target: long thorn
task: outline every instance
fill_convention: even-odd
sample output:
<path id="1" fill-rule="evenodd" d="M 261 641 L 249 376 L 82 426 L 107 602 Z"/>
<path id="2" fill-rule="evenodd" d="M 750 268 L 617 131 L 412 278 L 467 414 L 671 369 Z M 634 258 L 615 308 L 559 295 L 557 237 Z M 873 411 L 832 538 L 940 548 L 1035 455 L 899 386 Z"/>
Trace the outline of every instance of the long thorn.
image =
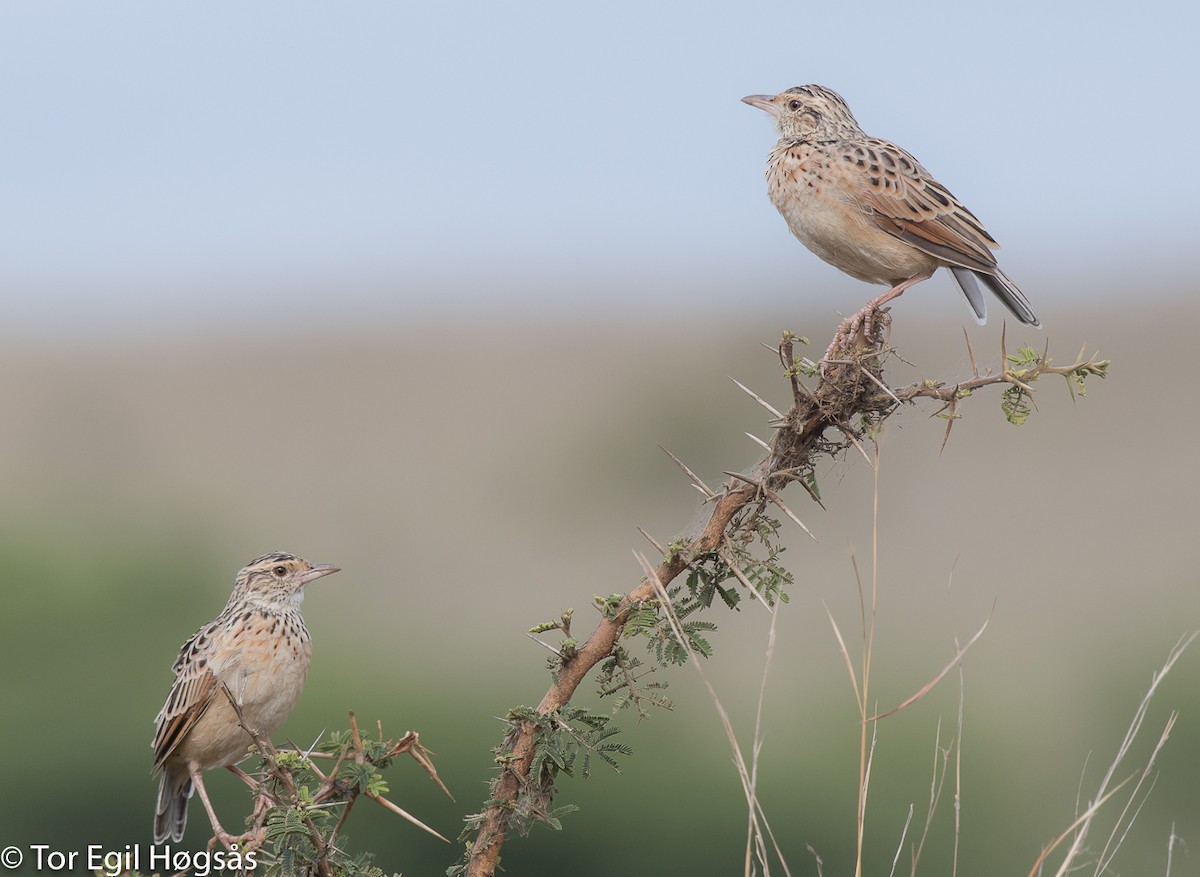
<path id="1" fill-rule="evenodd" d="M 561 659 L 562 655 L 560 651 L 542 640 L 527 632 L 526 636 L 551 652 Z"/>
<path id="2" fill-rule="evenodd" d="M 664 451 L 689 478 L 698 489 L 705 494 L 707 498 L 713 498 L 717 493 L 709 487 L 685 464 L 677 457 L 663 446 L 659 445 L 660 449 Z"/>
<path id="3" fill-rule="evenodd" d="M 744 434 L 767 451 L 771 453 L 772 449 L 771 446 L 766 442 L 749 432 L 745 432 Z"/>
<path id="4" fill-rule="evenodd" d="M 893 391 L 880 381 L 868 370 L 860 364 L 858 367 L 861 371 L 898 404 L 902 404 L 900 399 L 895 394 Z"/>
<path id="5" fill-rule="evenodd" d="M 874 469 L 874 464 L 870 457 L 849 428 L 849 427 L 837 422 L 836 425 L 859 452 L 871 467 Z"/>
<path id="6" fill-rule="evenodd" d="M 365 794 L 370 798 L 383 806 L 387 809 L 391 810 L 416 826 L 447 843 L 451 842 L 435 830 L 425 824 L 386 798 L 374 793 L 368 791 Z"/>
<path id="7" fill-rule="evenodd" d="M 773 607 L 766 602 L 766 598 L 760 594 L 737 565 L 734 559 L 730 554 L 727 545 L 718 549 L 718 556 L 723 560 L 739 581 L 747 590 L 753 598 L 759 601 L 769 613 L 774 613 Z"/>
<path id="8" fill-rule="evenodd" d="M 807 534 L 815 541 L 819 541 L 809 529 L 783 502 L 779 494 L 764 484 L 762 488 L 770 500 Z"/>
<path id="9" fill-rule="evenodd" d="M 635 529 L 637 529 L 640 534 L 658 551 L 660 555 L 665 556 L 667 554 L 664 548 L 655 540 L 650 535 L 646 530 L 639 526 Z"/>
<path id="10" fill-rule="evenodd" d="M 943 452 L 949 439 L 951 430 L 956 418 L 957 398 L 952 397 L 950 401 L 946 403 L 943 410 L 949 409 L 947 416 L 947 424 L 942 443 L 939 449 L 939 455 Z"/>
<path id="11" fill-rule="evenodd" d="M 782 418 L 783 416 L 780 412 L 754 392 L 747 387 L 735 378 L 730 377 L 731 381 L 769 412 L 776 418 Z"/>
<path id="12" fill-rule="evenodd" d="M 964 324 L 963 329 L 964 337 L 966 344 L 974 378 L 979 378 L 980 376 L 977 363 L 966 327 Z"/>

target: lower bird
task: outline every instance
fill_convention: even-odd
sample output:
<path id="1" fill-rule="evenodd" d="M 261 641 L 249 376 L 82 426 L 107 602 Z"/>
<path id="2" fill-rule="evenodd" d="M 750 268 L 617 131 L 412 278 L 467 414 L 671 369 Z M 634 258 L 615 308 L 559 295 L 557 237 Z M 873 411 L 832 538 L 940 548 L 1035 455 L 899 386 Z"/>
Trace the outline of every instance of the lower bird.
<path id="1" fill-rule="evenodd" d="M 227 846 L 238 840 L 221 827 L 203 784 L 202 771 L 224 766 L 256 789 L 255 782 L 236 765 L 247 756 L 252 740 L 241 723 L 268 736 L 281 726 L 300 697 L 310 664 L 311 640 L 300 611 L 305 584 L 340 570 L 335 566 L 310 563 L 289 553 L 269 553 L 255 559 L 237 573 L 234 589 L 222 613 L 187 640 L 173 666 L 175 681 L 158 716 L 153 743 L 153 769 L 161 776 L 153 829 L 154 842 L 180 841 L 184 835 L 189 797 L 198 790 L 216 837 Z"/>
<path id="2" fill-rule="evenodd" d="M 976 217 L 908 152 L 889 141 L 865 135 L 841 95 L 823 86 L 812 84 L 791 88 L 775 96 L 751 95 L 742 100 L 773 115 L 780 138 L 770 154 L 766 173 L 769 196 L 795 236 L 817 256 L 858 280 L 891 286 L 838 332 L 853 335 L 868 315 L 915 284 L 931 277 L 938 267 L 948 267 L 981 324 L 986 321 L 987 309 L 980 282 L 996 295 L 1022 324 L 1041 325 L 1024 294 L 998 266 L 991 251 L 999 246 Z"/>

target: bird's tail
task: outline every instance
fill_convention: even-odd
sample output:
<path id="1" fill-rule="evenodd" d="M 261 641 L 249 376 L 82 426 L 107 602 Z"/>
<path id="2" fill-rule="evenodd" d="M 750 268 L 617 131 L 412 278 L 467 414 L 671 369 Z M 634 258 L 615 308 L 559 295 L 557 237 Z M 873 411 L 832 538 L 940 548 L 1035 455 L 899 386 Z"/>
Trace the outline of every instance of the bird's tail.
<path id="1" fill-rule="evenodd" d="M 950 270 L 969 303 L 976 317 L 976 321 L 981 325 L 985 324 L 987 316 L 986 302 L 975 278 L 975 273 L 969 269 L 957 266 L 950 266 Z"/>
<path id="2" fill-rule="evenodd" d="M 168 837 L 174 842 L 182 841 L 186 827 L 188 802 L 193 793 L 193 783 L 186 771 L 164 767 L 161 777 L 155 814 L 153 835 L 155 845 L 164 842 Z"/>
<path id="3" fill-rule="evenodd" d="M 993 274 L 969 269 L 957 266 L 951 266 L 951 270 L 960 287 L 970 303 L 980 323 L 986 321 L 986 306 L 975 279 L 983 282 L 1021 323 L 1037 327 L 1042 326 L 1024 294 L 1004 272 L 997 268 Z"/>

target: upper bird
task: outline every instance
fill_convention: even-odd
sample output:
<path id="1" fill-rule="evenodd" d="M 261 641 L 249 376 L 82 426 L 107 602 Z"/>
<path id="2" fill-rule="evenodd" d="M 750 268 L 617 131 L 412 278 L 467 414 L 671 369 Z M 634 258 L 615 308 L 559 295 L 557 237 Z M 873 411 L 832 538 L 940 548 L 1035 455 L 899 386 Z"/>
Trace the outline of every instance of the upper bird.
<path id="1" fill-rule="evenodd" d="M 310 665 L 311 640 L 300 613 L 304 586 L 315 579 L 339 571 L 335 566 L 310 563 L 294 555 L 275 552 L 258 557 L 238 572 L 232 594 L 222 612 L 187 640 L 173 666 L 175 681 L 158 716 L 153 744 L 154 770 L 162 773 L 154 822 L 154 843 L 183 839 L 189 797 L 198 790 L 217 837 L 227 845 L 236 840 L 221 828 L 204 787 L 201 771 L 224 765 L 254 788 L 256 784 L 235 765 L 246 756 L 252 740 L 240 724 L 231 700 L 236 702 L 246 725 L 268 736 L 280 727 L 298 700 Z"/>
<path id="2" fill-rule="evenodd" d="M 986 321 L 986 303 L 976 280 L 982 281 L 1023 324 L 1041 325 L 1024 294 L 999 267 L 991 251 L 999 246 L 975 216 L 908 152 L 887 140 L 867 136 L 840 95 L 824 86 L 813 84 L 791 88 L 775 96 L 751 95 L 741 100 L 774 115 L 780 139 L 770 153 L 767 172 L 769 196 L 795 236 L 813 253 L 853 277 L 892 288 L 872 301 L 864 312 L 900 295 L 909 286 L 929 278 L 940 265 L 949 268 L 981 324 Z"/>

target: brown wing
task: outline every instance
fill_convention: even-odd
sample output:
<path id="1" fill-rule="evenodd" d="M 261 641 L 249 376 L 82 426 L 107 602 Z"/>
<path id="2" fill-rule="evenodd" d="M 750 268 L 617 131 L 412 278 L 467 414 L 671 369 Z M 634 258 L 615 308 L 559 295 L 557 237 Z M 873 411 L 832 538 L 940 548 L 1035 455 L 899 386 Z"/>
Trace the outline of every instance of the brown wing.
<path id="1" fill-rule="evenodd" d="M 196 632 L 184 645 L 173 666 L 176 677 L 165 703 L 156 718 L 156 729 L 153 741 L 153 770 L 158 771 L 210 705 L 218 689 L 216 678 L 208 667 L 208 654 L 211 650 L 210 636 L 216 628 L 215 624 Z"/>
<path id="2" fill-rule="evenodd" d="M 990 252 L 999 246 L 975 216 L 925 170 L 913 156 L 889 141 L 869 137 L 865 141 L 847 142 L 841 151 L 842 169 L 856 181 L 851 188 L 864 208 L 882 230 L 943 261 L 991 274 L 996 269 L 996 261 Z"/>

